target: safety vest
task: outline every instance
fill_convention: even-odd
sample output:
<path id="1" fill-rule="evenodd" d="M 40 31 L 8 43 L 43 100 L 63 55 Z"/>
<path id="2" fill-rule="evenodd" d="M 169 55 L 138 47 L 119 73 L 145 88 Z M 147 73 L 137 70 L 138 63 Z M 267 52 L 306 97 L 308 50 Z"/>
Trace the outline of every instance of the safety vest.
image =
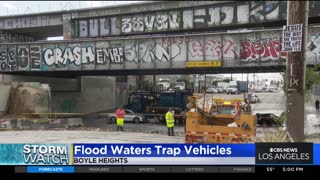
<path id="1" fill-rule="evenodd" d="M 174 127 L 174 117 L 172 113 L 173 112 L 167 112 L 165 116 L 166 120 L 167 127 L 169 128 Z"/>

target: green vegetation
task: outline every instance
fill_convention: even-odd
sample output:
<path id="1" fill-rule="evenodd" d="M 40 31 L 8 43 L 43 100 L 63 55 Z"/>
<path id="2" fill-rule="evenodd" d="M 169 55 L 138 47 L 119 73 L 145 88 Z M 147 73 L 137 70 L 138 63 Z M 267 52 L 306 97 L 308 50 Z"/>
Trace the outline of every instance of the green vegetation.
<path id="1" fill-rule="evenodd" d="M 278 128 L 278 129 L 271 133 L 263 133 L 263 137 L 259 140 L 259 139 L 256 141 L 261 142 L 292 142 L 288 133 L 286 129 L 280 128 Z"/>
<path id="2" fill-rule="evenodd" d="M 313 68 L 306 68 L 306 72 L 305 85 L 305 99 L 306 101 L 310 101 L 311 99 L 313 85 L 320 84 L 320 76 L 319 72 L 316 71 L 317 67 L 317 66 Z"/>
<path id="3" fill-rule="evenodd" d="M 311 99 L 311 97 L 313 85 L 320 84 L 320 73 L 316 71 L 319 67 L 320 66 L 316 66 L 314 67 L 306 67 L 305 74 L 305 101 L 310 101 Z M 282 74 L 284 82 L 283 90 L 286 94 L 287 87 L 286 89 L 287 77 L 286 73 L 284 73 Z"/>
<path id="4" fill-rule="evenodd" d="M 277 118 L 275 118 L 273 119 L 279 127 L 282 127 L 286 121 L 287 119 L 286 112 L 284 112 L 286 111 L 282 112 L 280 116 Z"/>

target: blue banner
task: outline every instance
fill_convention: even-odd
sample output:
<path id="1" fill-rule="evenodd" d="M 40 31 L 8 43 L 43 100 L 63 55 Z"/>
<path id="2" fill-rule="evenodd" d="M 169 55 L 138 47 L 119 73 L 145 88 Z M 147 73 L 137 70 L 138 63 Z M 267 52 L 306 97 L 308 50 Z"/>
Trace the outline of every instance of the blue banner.
<path id="1" fill-rule="evenodd" d="M 191 144 L 128 144 L 74 144 L 73 149 L 74 157 L 255 157 L 255 144 Z"/>
<path id="2" fill-rule="evenodd" d="M 313 153 L 314 151 L 313 159 L 314 165 L 320 165 L 320 144 L 313 144 L 314 149 Z"/>
<path id="3" fill-rule="evenodd" d="M 74 173 L 75 171 L 75 170 L 74 166 L 28 166 L 27 169 L 27 173 Z"/>

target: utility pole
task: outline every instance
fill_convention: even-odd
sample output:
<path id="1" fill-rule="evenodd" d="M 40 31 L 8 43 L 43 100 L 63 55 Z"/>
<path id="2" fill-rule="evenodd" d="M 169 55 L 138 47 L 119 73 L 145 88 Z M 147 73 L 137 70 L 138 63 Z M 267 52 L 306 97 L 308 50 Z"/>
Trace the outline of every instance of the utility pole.
<path id="1" fill-rule="evenodd" d="M 295 52 L 288 52 L 287 55 L 287 104 L 287 123 L 288 131 L 292 139 L 296 142 L 304 142 L 304 96 L 305 74 L 306 45 L 308 26 L 308 21 L 309 1 L 288 1 L 287 12 L 287 25 L 302 24 L 302 32 L 301 51 Z"/>

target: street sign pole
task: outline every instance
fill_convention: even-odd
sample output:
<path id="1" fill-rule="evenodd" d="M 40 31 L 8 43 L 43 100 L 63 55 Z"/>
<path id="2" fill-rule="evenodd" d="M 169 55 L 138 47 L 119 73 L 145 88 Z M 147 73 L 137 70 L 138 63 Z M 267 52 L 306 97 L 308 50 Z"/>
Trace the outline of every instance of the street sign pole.
<path id="1" fill-rule="evenodd" d="M 308 19 L 309 1 L 288 1 L 287 11 L 288 9 L 287 18 L 287 28 L 284 27 L 284 31 L 283 35 L 288 37 L 283 37 L 283 42 L 287 44 L 283 44 L 283 51 L 287 51 L 287 105 L 287 123 L 288 131 L 292 139 L 296 142 L 304 142 L 304 99 L 305 69 L 306 49 L 306 45 L 308 26 Z M 299 34 L 299 27 L 302 29 L 300 42 L 301 44 L 299 52 L 299 38 L 297 37 Z"/>

